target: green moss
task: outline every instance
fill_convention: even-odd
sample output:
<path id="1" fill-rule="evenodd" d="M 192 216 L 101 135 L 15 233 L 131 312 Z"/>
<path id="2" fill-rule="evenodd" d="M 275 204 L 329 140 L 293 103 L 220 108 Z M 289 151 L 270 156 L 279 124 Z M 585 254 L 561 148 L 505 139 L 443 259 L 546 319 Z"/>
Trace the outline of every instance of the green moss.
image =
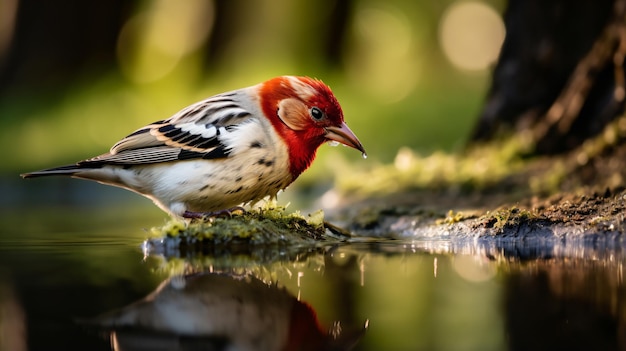
<path id="1" fill-rule="evenodd" d="M 582 164 L 595 157 L 603 153 L 608 149 L 620 144 L 626 137 L 626 116 L 621 116 L 606 126 L 602 132 L 593 138 L 586 140 L 580 148 L 577 157 L 578 162 Z"/>
<path id="2" fill-rule="evenodd" d="M 362 195 L 366 196 L 395 193 L 408 190 L 425 188 L 432 189 L 446 189 L 455 188 L 461 190 L 483 189 L 522 169 L 524 162 L 520 156 L 526 152 L 528 147 L 522 138 L 511 138 L 504 142 L 497 142 L 490 144 L 478 146 L 463 154 L 452 154 L 437 152 L 424 157 L 407 148 L 402 148 L 398 153 L 393 164 L 380 166 L 370 171 L 365 175 L 359 172 L 355 172 L 351 175 L 342 175 L 338 180 L 338 188 L 345 193 Z"/>
<path id="3" fill-rule="evenodd" d="M 507 209 L 500 209 L 493 212 L 488 212 L 482 217 L 478 221 L 479 224 L 488 228 L 493 228 L 500 232 L 507 228 L 516 227 L 522 224 L 529 224 L 541 219 L 538 215 L 528 210 L 519 208 L 515 206 Z"/>
<path id="4" fill-rule="evenodd" d="M 235 213 L 230 217 L 221 217 L 185 222 L 173 219 L 162 227 L 152 228 L 151 233 L 153 238 L 149 240 L 154 247 L 158 242 L 160 246 L 186 248 L 200 248 L 209 246 L 247 245 L 308 244 L 331 240 L 338 241 L 344 239 L 343 232 L 337 231 L 335 226 L 329 225 L 331 233 L 326 232 L 327 225 L 324 221 L 324 215 L 321 210 L 307 216 L 303 216 L 298 212 L 286 213 L 286 207 L 278 206 L 273 202 L 269 202 L 264 206 L 239 214 Z"/>
<path id="5" fill-rule="evenodd" d="M 601 226 L 605 224 L 605 223 L 609 223 L 611 222 L 611 218 L 607 216 L 597 216 L 590 219 L 589 224 L 591 226 Z"/>
<path id="6" fill-rule="evenodd" d="M 456 214 L 453 210 L 449 210 L 445 218 L 436 220 L 436 224 L 439 225 L 447 224 L 449 225 L 460 222 L 465 219 L 473 218 L 473 216 L 466 216 L 461 212 L 456 212 Z"/>

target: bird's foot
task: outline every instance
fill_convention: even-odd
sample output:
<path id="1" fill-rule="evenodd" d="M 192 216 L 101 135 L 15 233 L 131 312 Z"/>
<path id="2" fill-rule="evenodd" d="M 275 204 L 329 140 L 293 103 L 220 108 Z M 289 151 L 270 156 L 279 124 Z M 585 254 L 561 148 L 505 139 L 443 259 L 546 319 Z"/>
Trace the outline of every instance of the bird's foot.
<path id="1" fill-rule="evenodd" d="M 239 212 L 244 213 L 246 212 L 244 208 L 240 206 L 238 206 L 231 208 L 217 211 L 207 212 L 203 212 L 185 211 L 182 218 L 207 220 L 215 218 L 232 218 L 233 212 Z"/>

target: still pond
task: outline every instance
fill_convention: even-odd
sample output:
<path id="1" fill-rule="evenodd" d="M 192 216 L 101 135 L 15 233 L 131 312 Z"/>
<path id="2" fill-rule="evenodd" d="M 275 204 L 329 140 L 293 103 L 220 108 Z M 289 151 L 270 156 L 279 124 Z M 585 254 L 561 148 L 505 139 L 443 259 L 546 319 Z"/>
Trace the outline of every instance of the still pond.
<path id="1" fill-rule="evenodd" d="M 402 240 L 358 240 L 353 243 L 312 248 L 264 248 L 242 251 L 225 250 L 165 257 L 148 251 L 142 246 L 150 227 L 164 225 L 167 217 L 138 197 L 115 194 L 113 200 L 102 199 L 96 206 L 80 189 L 53 190 L 52 201 L 37 201 L 37 195 L 25 195 L 14 189 L 5 192 L 0 233 L 0 348 L 8 350 L 314 350 L 626 350 L 626 294 L 623 265 L 625 261 L 622 238 L 501 242 L 492 241 L 409 238 Z M 39 195 L 46 193 L 45 184 L 39 186 Z"/>

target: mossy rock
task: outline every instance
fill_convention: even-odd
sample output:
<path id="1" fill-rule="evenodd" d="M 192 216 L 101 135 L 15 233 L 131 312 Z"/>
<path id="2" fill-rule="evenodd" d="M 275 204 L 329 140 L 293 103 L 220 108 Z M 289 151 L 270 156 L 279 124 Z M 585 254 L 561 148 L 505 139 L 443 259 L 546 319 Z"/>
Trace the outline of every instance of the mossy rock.
<path id="1" fill-rule="evenodd" d="M 208 254 L 226 251 L 232 254 L 250 254 L 267 250 L 274 253 L 281 252 L 278 248 L 291 247 L 304 247 L 309 248 L 316 245 L 343 242 L 350 238 L 350 234 L 324 221 L 324 214 L 321 210 L 307 216 L 302 216 L 299 212 L 287 213 L 285 207 L 277 206 L 272 202 L 262 207 L 241 213 L 234 213 L 230 216 L 213 218 L 188 222 L 172 219 L 162 227 L 152 228 L 151 233 L 154 237 L 147 239 L 144 243 L 144 251 L 150 254 L 162 254 L 168 256 L 188 255 L 195 253 Z"/>

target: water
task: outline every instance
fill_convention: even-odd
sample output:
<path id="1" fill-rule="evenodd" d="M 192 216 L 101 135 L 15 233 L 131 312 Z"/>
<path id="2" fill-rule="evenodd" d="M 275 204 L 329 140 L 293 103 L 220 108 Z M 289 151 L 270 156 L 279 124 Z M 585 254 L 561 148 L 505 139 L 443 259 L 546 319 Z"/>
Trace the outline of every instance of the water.
<path id="1" fill-rule="evenodd" d="M 224 350 L 234 345 L 241 349 L 272 349 L 286 343 L 320 349 L 322 344 L 359 350 L 626 350 L 626 294 L 624 280 L 622 243 L 617 239 L 573 242 L 549 241 L 519 243 L 484 241 L 445 241 L 419 240 L 362 242 L 282 255 L 272 248 L 250 255 L 225 251 L 217 255 L 171 258 L 147 255 L 140 247 L 147 234 L 145 228 L 163 224 L 166 217 L 142 201 L 130 198 L 124 207 L 103 208 L 72 202 L 23 210 L 4 209 L 0 234 L 0 343 L 5 350 L 142 350 L 191 349 Z M 143 300 L 152 293 L 150 301 Z"/>

